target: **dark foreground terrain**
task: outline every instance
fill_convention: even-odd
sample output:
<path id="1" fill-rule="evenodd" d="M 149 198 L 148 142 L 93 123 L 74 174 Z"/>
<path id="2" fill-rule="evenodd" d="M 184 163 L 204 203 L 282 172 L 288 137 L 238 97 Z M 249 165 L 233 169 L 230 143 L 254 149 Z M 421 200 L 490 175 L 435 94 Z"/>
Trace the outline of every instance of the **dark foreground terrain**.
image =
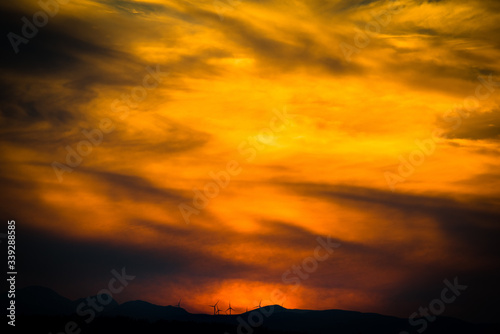
<path id="1" fill-rule="evenodd" d="M 300 333 L 317 334 L 321 333 L 338 334 L 399 334 L 405 331 L 412 334 L 417 333 L 421 326 L 412 327 L 406 319 L 377 314 L 338 310 L 328 310 L 322 311 L 287 309 L 277 305 L 266 306 L 246 313 L 234 315 L 220 315 L 192 314 L 179 307 L 154 305 L 143 301 L 133 301 L 119 304 L 112 300 L 104 307 L 97 305 L 98 312 L 93 312 L 84 298 L 72 301 L 59 295 L 52 290 L 40 287 L 30 287 L 18 291 L 16 298 L 16 324 L 15 329 L 10 326 L 9 332 L 66 334 L 115 333 L 125 334 L 132 333 L 215 333 L 219 334 Z M 427 328 L 421 333 L 432 334 L 500 334 L 500 324 L 472 324 L 456 319 L 439 316 L 435 321 L 427 322 Z"/>

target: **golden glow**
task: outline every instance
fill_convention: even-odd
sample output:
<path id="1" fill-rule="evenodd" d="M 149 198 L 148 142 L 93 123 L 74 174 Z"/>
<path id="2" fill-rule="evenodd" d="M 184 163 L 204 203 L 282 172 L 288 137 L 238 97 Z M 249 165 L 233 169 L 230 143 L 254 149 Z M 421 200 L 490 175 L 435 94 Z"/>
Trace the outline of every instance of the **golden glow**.
<path id="1" fill-rule="evenodd" d="M 488 9 L 494 2 L 405 1 L 405 6 L 348 62 L 339 46 L 341 42 L 355 46 L 354 36 L 373 18 L 371 13 L 387 9 L 388 2 L 378 1 L 352 8 L 344 1 L 269 1 L 264 4 L 244 0 L 221 19 L 211 1 L 87 1 L 68 2 L 35 39 L 61 29 L 95 51 L 86 53 L 79 49 L 65 51 L 79 61 L 72 67 L 42 75 L 26 72 L 21 77 L 5 71 L 4 78 L 23 91 L 25 101 L 37 101 L 38 113 L 47 114 L 29 121 L 12 121 L 3 115 L 1 121 L 14 140 L 1 141 L 3 174 L 33 186 L 23 192 L 10 183 L 2 201 L 18 211 L 18 219 L 28 226 L 76 240 L 108 240 L 117 245 L 152 250 L 172 248 L 212 259 L 197 273 L 207 281 L 185 276 L 194 269 L 182 267 L 177 275 L 151 277 L 150 286 L 137 286 L 129 294 L 161 304 L 172 294 L 185 294 L 189 311 L 210 312 L 207 305 L 220 298 L 241 311 L 267 298 L 275 286 L 290 291 L 280 278 L 283 272 L 314 253 L 316 235 L 330 235 L 344 244 L 296 291 L 289 292 L 284 306 L 308 308 L 312 298 L 316 308 L 342 308 L 371 311 L 382 303 L 386 286 L 398 286 L 410 276 L 404 266 L 376 259 L 394 253 L 407 262 L 430 266 L 451 257 L 456 245 L 443 227 L 433 201 L 453 209 L 465 205 L 479 210 L 479 197 L 498 203 L 498 132 L 490 134 L 500 120 L 498 86 L 447 139 L 442 139 L 420 167 L 391 191 L 383 172 L 397 173 L 400 155 L 407 158 L 418 147 L 415 141 L 429 139 L 435 127 L 448 129 L 455 123 L 442 121 L 443 116 L 477 91 L 478 77 L 499 72 L 498 26 L 499 12 Z M 102 118 L 110 118 L 116 130 L 103 136 L 103 141 L 59 182 L 50 164 L 54 161 L 66 163 L 66 144 L 75 149 L 79 141 L 86 140 L 80 130 L 97 128 Z M 182 203 L 193 207 L 194 188 L 201 190 L 212 180 L 208 173 L 225 171 L 229 161 L 237 161 L 242 170 L 186 224 L 178 206 Z M 123 118 L 111 108 L 113 101 L 141 86 L 148 66 L 157 67 L 170 74 Z M 290 118 L 273 132 L 272 121 L 286 110 Z M 46 115 L 64 109 L 70 116 L 58 121 Z M 220 260 L 235 270 L 217 272 Z M 20 46 L 22 54 L 28 52 L 35 40 Z M 22 209 L 28 203 L 35 203 L 36 212 Z M 22 5 L 33 11 L 39 10 L 26 0 Z M 467 264 L 474 254 L 461 254 Z M 359 277 L 371 277 L 370 283 Z"/>

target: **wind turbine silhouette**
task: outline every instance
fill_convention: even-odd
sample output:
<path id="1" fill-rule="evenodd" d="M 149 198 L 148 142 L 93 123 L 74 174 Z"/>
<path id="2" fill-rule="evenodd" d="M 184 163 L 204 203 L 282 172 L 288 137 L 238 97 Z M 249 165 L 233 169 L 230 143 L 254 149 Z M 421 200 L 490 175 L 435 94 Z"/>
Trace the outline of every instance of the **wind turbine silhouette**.
<path id="1" fill-rule="evenodd" d="M 226 315 L 228 310 L 229 310 L 229 315 L 231 315 L 231 311 L 234 309 L 231 307 L 231 305 L 229 301 L 229 306 L 227 310 L 226 308 Z"/>
<path id="2" fill-rule="evenodd" d="M 257 309 L 258 308 L 261 308 L 261 304 L 262 300 L 260 300 L 259 303 L 259 305 L 254 307 Z"/>
<path id="3" fill-rule="evenodd" d="M 208 306 L 213 307 L 214 311 L 214 315 L 216 315 L 216 306 L 218 309 L 217 305 L 219 301 L 218 299 L 217 303 L 213 304 L 215 305 L 210 305 Z"/>
<path id="4" fill-rule="evenodd" d="M 180 308 L 181 302 L 181 298 L 176 306 L 179 308 Z"/>

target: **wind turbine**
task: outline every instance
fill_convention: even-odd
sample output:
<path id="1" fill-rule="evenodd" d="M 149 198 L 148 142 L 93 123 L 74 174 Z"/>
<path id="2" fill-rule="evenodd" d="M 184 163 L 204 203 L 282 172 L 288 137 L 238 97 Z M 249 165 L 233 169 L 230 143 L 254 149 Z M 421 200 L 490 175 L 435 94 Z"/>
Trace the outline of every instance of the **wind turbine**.
<path id="1" fill-rule="evenodd" d="M 226 315 L 228 310 L 229 310 L 229 315 L 231 315 L 231 311 L 234 309 L 231 307 L 231 305 L 229 301 L 229 306 L 227 310 L 226 308 Z"/>
<path id="2" fill-rule="evenodd" d="M 217 305 L 219 301 L 218 299 L 217 303 L 213 304 L 215 305 L 210 305 L 208 306 L 213 307 L 214 311 L 214 315 L 216 315 L 216 306 L 218 309 Z"/>
<path id="3" fill-rule="evenodd" d="M 259 303 L 259 305 L 254 307 L 257 309 L 258 308 L 261 308 L 261 304 L 262 300 L 260 300 Z"/>
<path id="4" fill-rule="evenodd" d="M 179 308 L 180 308 L 181 302 L 181 298 L 176 306 Z"/>

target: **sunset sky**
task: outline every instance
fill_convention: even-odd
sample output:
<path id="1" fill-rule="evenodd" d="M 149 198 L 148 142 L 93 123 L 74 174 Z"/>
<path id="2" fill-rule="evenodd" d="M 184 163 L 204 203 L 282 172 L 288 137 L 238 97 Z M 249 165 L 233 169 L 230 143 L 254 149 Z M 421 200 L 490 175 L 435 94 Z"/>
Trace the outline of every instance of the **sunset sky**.
<path id="1" fill-rule="evenodd" d="M 120 302 L 139 299 L 162 305 L 181 303 L 190 312 L 210 313 L 209 304 L 230 302 L 237 314 L 260 303 L 269 305 L 274 288 L 286 292 L 285 308 L 344 309 L 406 317 L 439 296 L 446 278 L 469 286 L 442 314 L 476 321 L 497 320 L 500 272 L 500 2 L 493 0 L 416 1 L 326 0 L 154 0 L 148 1 L 92 0 L 48 1 L 44 17 L 36 0 L 0 4 L 2 34 L 0 91 L 1 219 L 17 221 L 19 287 L 42 284 L 71 299 L 92 295 L 107 286 L 112 270 L 124 267 L 135 278 L 115 299 Z M 341 243 L 296 289 L 282 279 L 284 273 L 314 254 L 318 236 Z M 34 16 L 40 27 L 23 28 Z"/>

